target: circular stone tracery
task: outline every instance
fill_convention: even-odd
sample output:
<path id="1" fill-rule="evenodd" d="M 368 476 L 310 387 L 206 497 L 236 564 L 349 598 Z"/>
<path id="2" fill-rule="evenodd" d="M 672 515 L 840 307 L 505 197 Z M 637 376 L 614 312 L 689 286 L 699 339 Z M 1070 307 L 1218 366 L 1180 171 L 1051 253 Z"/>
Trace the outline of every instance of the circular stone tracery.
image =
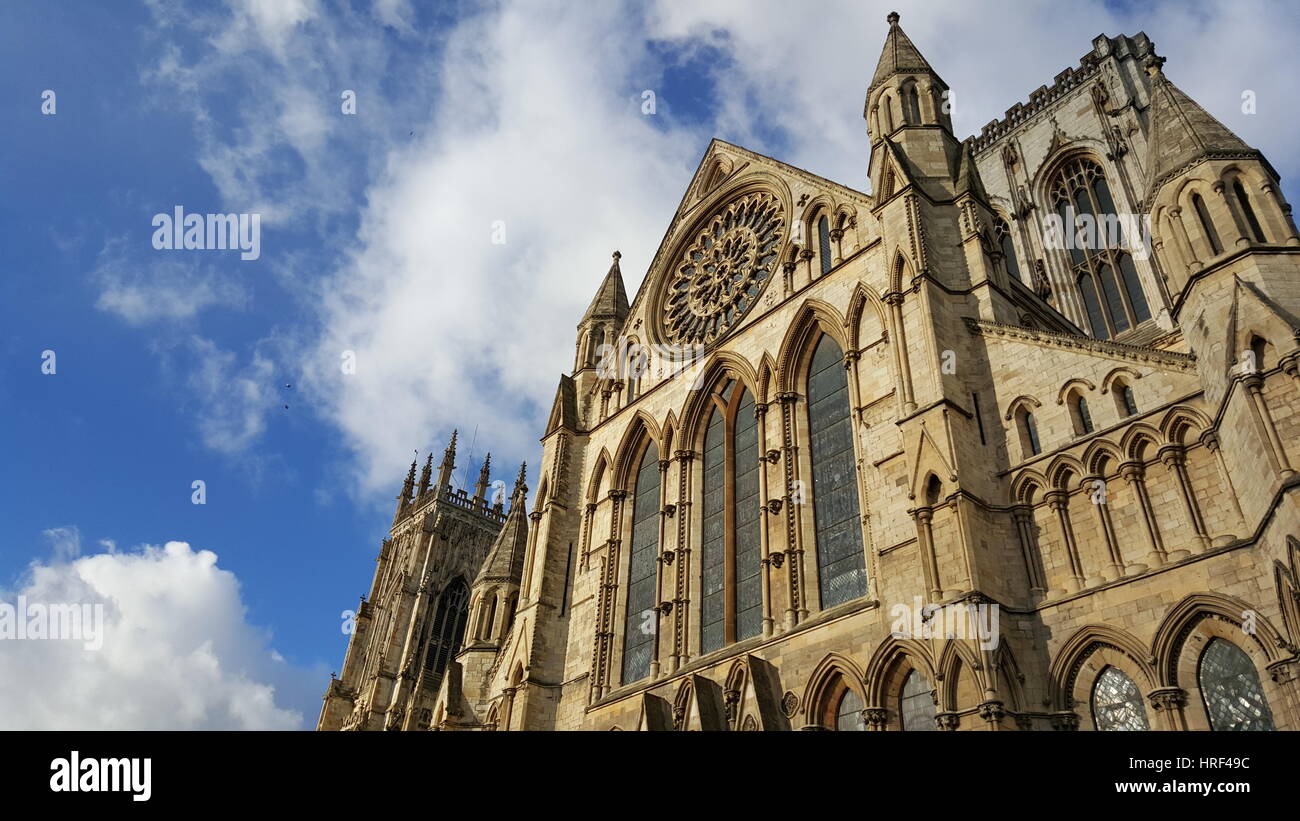
<path id="1" fill-rule="evenodd" d="M 664 327 L 672 342 L 708 344 L 734 326 L 753 304 L 773 271 L 785 233 L 782 209 L 777 197 L 767 192 L 755 192 L 736 199 L 717 212 L 702 228 L 671 271 L 662 308 Z"/>

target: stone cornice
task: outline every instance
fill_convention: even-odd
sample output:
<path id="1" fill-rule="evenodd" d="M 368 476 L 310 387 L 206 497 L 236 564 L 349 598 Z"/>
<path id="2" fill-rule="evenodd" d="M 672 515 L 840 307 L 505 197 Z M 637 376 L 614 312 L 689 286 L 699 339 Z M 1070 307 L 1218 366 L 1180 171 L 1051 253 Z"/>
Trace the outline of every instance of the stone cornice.
<path id="1" fill-rule="evenodd" d="M 1120 360 L 1142 362 L 1188 373 L 1194 373 L 1196 360 L 1192 355 L 1155 349 L 1131 344 L 1100 340 L 1056 332 L 1002 324 L 968 317 L 964 319 L 972 335 L 1002 337 L 1063 350 L 1076 350 Z"/>

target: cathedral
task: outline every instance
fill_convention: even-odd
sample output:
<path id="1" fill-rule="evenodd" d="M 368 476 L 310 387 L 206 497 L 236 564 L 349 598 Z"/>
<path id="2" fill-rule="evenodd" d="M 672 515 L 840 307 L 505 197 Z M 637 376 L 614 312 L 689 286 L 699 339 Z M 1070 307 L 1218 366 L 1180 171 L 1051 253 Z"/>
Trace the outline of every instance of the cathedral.
<path id="1" fill-rule="evenodd" d="M 866 89 L 870 195 L 718 139 L 710 144 L 630 304 L 617 253 L 578 326 L 572 371 L 560 376 L 534 480 L 522 468 L 511 492 L 490 500 L 486 463 L 473 494 L 453 486 L 457 442 L 407 475 L 340 673 L 326 690 L 319 730 L 1300 730 L 1300 238 L 1271 163 L 1176 87 L 1147 35 L 1098 36 L 1080 60 L 964 141 L 953 134 L 949 87 L 890 14 L 882 54 Z"/>

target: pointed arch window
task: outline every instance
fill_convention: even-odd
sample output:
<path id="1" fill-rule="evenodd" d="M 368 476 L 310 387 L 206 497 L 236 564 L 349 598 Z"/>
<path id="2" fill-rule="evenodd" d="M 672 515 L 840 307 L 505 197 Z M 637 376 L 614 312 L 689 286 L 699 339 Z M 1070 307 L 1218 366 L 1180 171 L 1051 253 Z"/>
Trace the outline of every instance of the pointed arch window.
<path id="1" fill-rule="evenodd" d="M 849 686 L 842 675 L 836 675 L 828 685 L 821 717 L 821 727 L 837 731 L 865 731 L 866 727 L 862 712 L 865 706 L 860 695 L 853 688 Z"/>
<path id="2" fill-rule="evenodd" d="M 660 507 L 660 474 L 658 449 L 654 442 L 649 442 L 645 449 L 637 472 L 632 504 L 632 516 L 623 654 L 623 683 L 631 683 L 649 675 L 657 624 L 656 602 Z"/>
<path id="3" fill-rule="evenodd" d="M 1081 394 L 1075 393 L 1071 402 L 1077 435 L 1085 435 L 1094 432 L 1094 427 L 1086 400 Z"/>
<path id="4" fill-rule="evenodd" d="M 1214 256 L 1220 254 L 1224 251 L 1211 217 L 1202 197 L 1198 193 L 1192 195 L 1192 203 L 1204 235 Z"/>
<path id="5" fill-rule="evenodd" d="M 817 225 L 819 244 L 820 267 L 822 275 L 829 273 L 833 264 L 829 219 L 823 213 L 818 220 Z"/>
<path id="6" fill-rule="evenodd" d="M 994 234 L 1000 250 L 1004 257 L 1007 273 L 1011 278 L 1022 281 L 1014 244 L 1009 226 L 1005 219 L 997 217 L 994 223 Z"/>
<path id="7" fill-rule="evenodd" d="M 705 433 L 702 464 L 701 610 L 701 653 L 709 653 L 731 643 L 758 635 L 762 627 L 761 566 L 760 544 L 761 512 L 758 490 L 759 462 L 757 420 L 752 395 L 739 383 L 729 380 L 710 397 L 714 404 Z"/>
<path id="8" fill-rule="evenodd" d="M 938 729 L 936 721 L 936 708 L 932 695 L 932 689 L 928 681 L 920 671 L 913 669 L 905 679 L 899 698 L 899 713 L 901 729 L 905 731 L 934 731 Z"/>
<path id="9" fill-rule="evenodd" d="M 1123 250 L 1126 244 L 1104 173 L 1097 163 L 1085 157 L 1079 157 L 1065 164 L 1057 174 L 1050 190 L 1052 205 L 1068 235 L 1064 238 L 1075 280 L 1094 338 L 1108 339 L 1150 319 L 1150 310 L 1130 254 Z"/>
<path id="10" fill-rule="evenodd" d="M 921 125 L 921 117 L 919 105 L 919 97 L 916 82 L 910 81 L 903 86 L 901 96 L 905 122 L 910 125 Z"/>
<path id="11" fill-rule="evenodd" d="M 865 596 L 868 588 L 862 541 L 852 423 L 843 355 L 838 346 L 829 336 L 823 334 L 812 356 L 807 385 L 812 491 L 821 606 L 825 608 Z"/>
<path id="12" fill-rule="evenodd" d="M 1022 407 L 1017 413 L 1019 431 L 1021 441 L 1022 459 L 1042 453 L 1035 421 L 1033 413 Z"/>
<path id="13" fill-rule="evenodd" d="M 1130 677 L 1114 666 L 1107 666 L 1094 682 L 1091 697 L 1091 711 L 1095 728 L 1100 731 L 1144 731 L 1150 729 L 1141 693 Z"/>
<path id="14" fill-rule="evenodd" d="M 1130 385 L 1122 381 L 1117 381 L 1113 388 L 1115 398 L 1118 412 L 1123 419 L 1137 414 L 1138 410 L 1133 391 Z"/>
<path id="15" fill-rule="evenodd" d="M 1271 712 L 1267 704 L 1258 674 L 1249 656 L 1232 642 L 1215 637 L 1208 644 L 1202 654 L 1198 667 L 1198 684 L 1206 707 L 1212 731 L 1254 731 L 1275 729 Z"/>
<path id="16" fill-rule="evenodd" d="M 1255 240 L 1262 243 L 1267 241 L 1246 192 L 1239 178 L 1232 183 L 1232 189 Z"/>
<path id="17" fill-rule="evenodd" d="M 430 630 L 422 678 L 424 687 L 431 692 L 437 692 L 449 662 L 460 649 L 468 616 L 469 588 L 463 580 L 458 578 L 448 584 L 439 596 Z"/>

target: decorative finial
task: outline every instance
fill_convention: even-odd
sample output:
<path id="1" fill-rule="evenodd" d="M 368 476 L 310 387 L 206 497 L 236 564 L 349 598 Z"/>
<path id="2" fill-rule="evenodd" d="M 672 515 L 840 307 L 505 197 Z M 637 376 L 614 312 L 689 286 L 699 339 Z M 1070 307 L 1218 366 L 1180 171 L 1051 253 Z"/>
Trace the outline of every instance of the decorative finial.
<path id="1" fill-rule="evenodd" d="M 622 258 L 621 252 L 615 250 L 612 255 L 613 259 L 616 261 Z"/>
<path id="2" fill-rule="evenodd" d="M 516 490 L 517 490 L 525 486 L 526 474 L 526 462 L 522 462 L 515 486 Z"/>
<path id="3" fill-rule="evenodd" d="M 1155 54 L 1150 54 L 1145 61 L 1145 68 L 1148 74 L 1153 78 L 1163 75 L 1162 68 L 1167 59 Z"/>
<path id="4" fill-rule="evenodd" d="M 896 11 L 891 11 L 887 16 L 887 21 L 891 26 L 899 24 L 900 15 Z"/>

